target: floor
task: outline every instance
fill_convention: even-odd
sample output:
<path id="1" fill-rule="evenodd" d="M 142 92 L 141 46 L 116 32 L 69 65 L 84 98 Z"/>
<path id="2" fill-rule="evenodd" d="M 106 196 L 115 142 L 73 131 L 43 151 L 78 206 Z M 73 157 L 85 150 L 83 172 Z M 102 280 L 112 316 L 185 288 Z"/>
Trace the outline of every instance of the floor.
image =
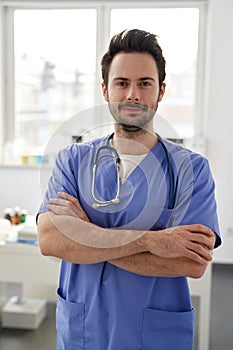
<path id="1" fill-rule="evenodd" d="M 37 330 L 22 330 L 0 329 L 0 349 L 3 350 L 55 350 L 56 348 L 56 341 L 55 318 L 55 303 L 49 303 L 48 306 L 48 314 L 46 318 Z"/>

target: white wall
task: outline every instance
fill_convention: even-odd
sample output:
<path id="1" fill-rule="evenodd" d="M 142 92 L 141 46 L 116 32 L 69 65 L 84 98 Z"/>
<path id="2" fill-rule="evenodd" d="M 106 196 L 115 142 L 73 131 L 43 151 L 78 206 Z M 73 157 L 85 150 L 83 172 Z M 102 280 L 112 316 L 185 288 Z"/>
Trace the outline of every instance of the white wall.
<path id="1" fill-rule="evenodd" d="M 208 21 L 207 44 L 207 77 L 206 106 L 206 114 L 205 135 L 207 142 L 207 156 L 209 159 L 216 182 L 218 206 L 221 230 L 224 240 L 224 245 L 215 252 L 215 260 L 228 261 L 233 261 L 233 235 L 227 234 L 228 228 L 233 227 L 233 209 L 232 205 L 233 191 L 233 139 L 232 135 L 233 131 L 233 42 L 232 38 L 233 28 L 233 23 L 232 19 L 233 13 L 233 0 L 208 0 Z"/>
<path id="2" fill-rule="evenodd" d="M 32 215 L 36 213 L 42 200 L 42 193 L 44 193 L 44 184 L 42 187 L 41 172 L 40 167 L 34 167 L 26 168 L 14 166 L 0 166 L 0 216 L 2 217 L 4 208 L 8 207 L 12 207 L 19 206 L 23 209 L 27 209 L 28 213 Z M 47 178 L 50 170 L 46 169 L 43 173 Z"/>

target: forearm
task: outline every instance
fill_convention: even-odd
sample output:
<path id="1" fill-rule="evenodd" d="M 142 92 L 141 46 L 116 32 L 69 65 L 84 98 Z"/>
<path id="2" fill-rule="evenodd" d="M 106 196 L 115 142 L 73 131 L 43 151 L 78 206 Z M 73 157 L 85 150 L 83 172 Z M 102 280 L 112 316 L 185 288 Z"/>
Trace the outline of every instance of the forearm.
<path id="1" fill-rule="evenodd" d="M 215 240 L 215 235 L 208 227 L 198 224 L 179 226 L 173 228 L 155 231 L 108 229 L 100 227 L 89 222 L 89 219 L 77 200 L 77 199 L 66 193 L 59 193 L 60 198 L 51 199 L 47 207 L 51 211 L 39 215 L 38 225 L 39 243 L 42 254 L 54 256 L 74 263 L 87 264 L 95 263 L 133 256 L 140 253 L 149 252 L 145 259 L 151 259 L 150 255 L 152 255 L 160 261 L 157 257 L 165 259 L 160 262 L 162 267 L 166 261 L 169 266 L 159 274 L 164 274 L 173 263 L 171 259 L 182 258 L 188 259 L 200 265 L 204 265 L 212 259 L 211 253 L 213 249 Z M 150 269 L 157 264 L 151 263 L 145 267 L 145 270 L 141 273 L 147 275 L 158 275 L 158 272 Z M 132 265 L 126 269 L 135 269 L 135 256 L 130 260 L 121 261 L 122 267 Z M 144 260 L 142 259 L 137 265 L 135 272 L 139 273 L 140 269 L 144 268 Z M 178 269 L 171 273 L 182 275 L 189 275 L 182 272 Z"/>
<path id="2" fill-rule="evenodd" d="M 198 224 L 179 226 L 167 229 L 154 231 L 111 229 L 102 228 L 90 223 L 87 215 L 76 198 L 64 192 L 58 192 L 59 198 L 51 198 L 47 207 L 51 212 L 42 214 L 43 219 L 39 221 L 39 232 L 41 251 L 46 255 L 53 255 L 72 262 L 83 263 L 93 263 L 107 260 L 107 261 L 135 255 L 139 253 L 147 252 L 151 254 L 146 256 L 148 260 L 151 255 L 165 259 L 160 261 L 161 266 L 168 265 L 160 274 L 164 274 L 175 262 L 169 259 L 181 258 L 182 263 L 184 258 L 195 263 L 189 271 L 194 271 L 198 266 L 198 274 L 200 274 L 200 264 L 202 269 L 207 263 L 212 260 L 212 252 L 216 238 L 214 233 L 206 226 Z M 135 271 L 135 256 L 131 260 L 126 260 L 116 262 L 123 268 L 137 272 L 144 268 L 143 260 L 140 261 Z M 151 268 L 156 265 L 154 261 L 150 266 L 150 270 L 147 265 L 141 273 L 147 275 L 156 275 L 159 273 Z M 189 272 L 178 269 L 171 272 L 176 275 L 189 275 Z M 54 231 L 53 235 L 49 234 Z"/>
<path id="3" fill-rule="evenodd" d="M 179 277 L 184 276 L 194 278 L 200 278 L 204 274 L 207 264 L 199 264 L 189 259 L 185 258 L 163 258 L 159 257 L 147 252 L 144 252 L 133 255 L 112 260 L 108 261 L 113 265 L 123 269 L 140 275 L 149 276 Z"/>
<path id="4" fill-rule="evenodd" d="M 142 252 L 146 249 L 144 243 L 143 237 L 136 239 L 137 235 L 142 236 L 142 232 L 130 230 L 108 230 L 97 226 L 74 217 L 59 215 L 55 215 L 51 213 L 44 213 L 39 215 L 38 222 L 38 235 L 40 248 L 43 255 L 52 256 L 74 263 L 85 264 L 91 264 L 132 255 Z M 131 234 L 132 236 L 131 243 L 123 244 L 124 239 L 122 238 L 127 234 L 128 240 Z"/>

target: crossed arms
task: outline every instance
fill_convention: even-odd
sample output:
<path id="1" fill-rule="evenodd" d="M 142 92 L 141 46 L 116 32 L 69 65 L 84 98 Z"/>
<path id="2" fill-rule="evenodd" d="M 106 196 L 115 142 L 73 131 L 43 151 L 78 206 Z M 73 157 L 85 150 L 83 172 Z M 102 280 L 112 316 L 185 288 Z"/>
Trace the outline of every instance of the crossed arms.
<path id="1" fill-rule="evenodd" d="M 182 226 L 178 226 L 173 228 L 155 231 L 122 230 L 116 229 L 106 229 L 90 223 L 86 214 L 80 205 L 77 199 L 67 193 L 61 192 L 58 199 L 50 199 L 50 203 L 47 207 L 50 211 L 39 215 L 38 220 L 38 236 L 41 253 L 47 256 L 54 256 L 73 263 L 84 264 L 91 264 L 106 261 L 116 266 L 131 272 L 147 276 L 165 276 L 170 277 L 185 276 L 194 278 L 198 278 L 203 275 L 208 264 L 212 259 L 212 253 L 214 246 L 216 237 L 214 232 L 206 226 L 198 224 Z M 126 234 L 129 240 L 129 243 L 117 245 L 112 243 L 116 236 L 122 237 Z M 88 239 L 88 244 L 83 243 L 83 236 L 85 236 L 86 243 Z M 101 246 L 103 241 L 105 247 Z"/>

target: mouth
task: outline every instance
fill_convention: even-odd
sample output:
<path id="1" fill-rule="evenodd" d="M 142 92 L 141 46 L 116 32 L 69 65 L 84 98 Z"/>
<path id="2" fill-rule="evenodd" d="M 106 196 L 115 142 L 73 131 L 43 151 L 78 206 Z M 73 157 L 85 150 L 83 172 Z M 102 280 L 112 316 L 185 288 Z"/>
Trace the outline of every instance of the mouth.
<path id="1" fill-rule="evenodd" d="M 147 107 L 142 105 L 129 103 L 123 103 L 119 105 L 119 110 L 127 113 L 133 115 L 135 114 L 136 115 L 141 113 L 147 111 Z"/>

